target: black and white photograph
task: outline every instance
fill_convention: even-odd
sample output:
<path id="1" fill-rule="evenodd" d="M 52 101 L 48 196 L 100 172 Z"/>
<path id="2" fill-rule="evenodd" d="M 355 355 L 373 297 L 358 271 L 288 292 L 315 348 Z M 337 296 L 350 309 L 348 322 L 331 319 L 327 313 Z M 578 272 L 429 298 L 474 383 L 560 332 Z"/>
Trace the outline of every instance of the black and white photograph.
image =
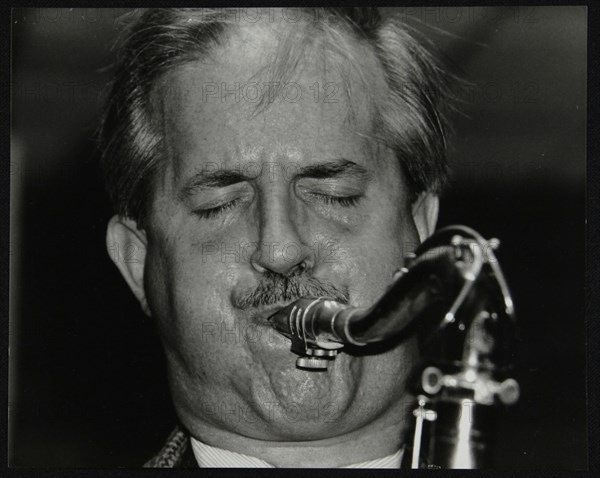
<path id="1" fill-rule="evenodd" d="M 166 468 L 315 468 L 549 470 L 588 470 L 588 364 L 586 360 L 586 197 L 588 121 L 588 8 L 584 6 L 508 6 L 115 8 L 15 8 L 11 10 L 9 315 L 8 332 L 8 467 L 13 468 L 107 469 Z"/>

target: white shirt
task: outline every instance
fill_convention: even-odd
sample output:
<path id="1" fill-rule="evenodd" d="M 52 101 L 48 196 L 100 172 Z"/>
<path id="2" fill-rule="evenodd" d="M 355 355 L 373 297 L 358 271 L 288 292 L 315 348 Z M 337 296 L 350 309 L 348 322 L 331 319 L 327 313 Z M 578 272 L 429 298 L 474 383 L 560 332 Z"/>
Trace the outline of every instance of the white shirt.
<path id="1" fill-rule="evenodd" d="M 223 468 L 275 468 L 275 466 L 261 459 L 208 445 L 201 442 L 192 437 L 190 437 L 193 452 L 199 467 L 204 468 L 208 467 Z M 351 465 L 340 467 L 341 468 L 392 468 L 399 469 L 404 450 L 403 447 L 396 452 L 388 456 Z"/>

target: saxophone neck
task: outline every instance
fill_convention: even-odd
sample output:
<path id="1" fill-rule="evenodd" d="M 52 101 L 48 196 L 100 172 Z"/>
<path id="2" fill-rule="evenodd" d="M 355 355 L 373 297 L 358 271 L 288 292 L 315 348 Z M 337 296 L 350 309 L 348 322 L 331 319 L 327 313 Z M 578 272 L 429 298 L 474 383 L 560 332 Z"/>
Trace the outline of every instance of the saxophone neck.
<path id="1" fill-rule="evenodd" d="M 447 254 L 438 254 L 435 259 L 421 260 L 410 271 L 406 268 L 374 305 L 370 307 L 355 307 L 326 298 L 302 298 L 283 308 L 269 318 L 271 325 L 279 332 L 292 340 L 292 350 L 300 355 L 306 355 L 315 358 L 307 363 L 317 363 L 316 357 L 321 357 L 320 365 L 327 365 L 323 358 L 333 358 L 343 345 L 362 346 L 392 339 L 402 332 L 411 322 L 434 304 L 440 296 L 439 285 L 447 281 L 431 281 L 431 274 L 439 272 L 439 261 L 448 261 Z"/>

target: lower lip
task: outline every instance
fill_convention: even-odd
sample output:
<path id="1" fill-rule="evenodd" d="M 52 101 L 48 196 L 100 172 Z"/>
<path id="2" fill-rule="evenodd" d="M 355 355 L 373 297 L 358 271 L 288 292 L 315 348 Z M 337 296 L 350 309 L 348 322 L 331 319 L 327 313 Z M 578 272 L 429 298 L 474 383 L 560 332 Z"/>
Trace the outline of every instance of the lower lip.
<path id="1" fill-rule="evenodd" d="M 329 372 L 330 375 L 334 367 L 334 359 L 331 360 L 327 369 L 319 369 L 313 370 L 296 367 L 296 361 L 300 356 L 292 350 L 292 342 L 290 338 L 280 333 L 267 322 L 266 318 L 278 311 L 274 309 L 268 313 L 263 313 L 259 314 L 263 319 L 257 318 L 256 315 L 252 317 L 257 327 L 264 331 L 267 340 L 253 340 L 252 343 L 257 344 L 253 348 L 256 353 L 267 353 L 270 358 L 277 356 L 274 363 L 278 363 L 281 366 L 290 367 L 300 372 L 312 373 L 316 371 L 321 372 Z M 276 338 L 271 335 L 272 333 Z"/>

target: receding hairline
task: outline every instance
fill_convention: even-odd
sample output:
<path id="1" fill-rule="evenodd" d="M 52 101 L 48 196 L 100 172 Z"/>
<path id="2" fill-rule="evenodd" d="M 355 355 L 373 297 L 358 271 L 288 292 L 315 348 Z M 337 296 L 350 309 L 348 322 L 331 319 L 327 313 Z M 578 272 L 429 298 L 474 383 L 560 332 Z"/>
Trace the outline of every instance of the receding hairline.
<path id="1" fill-rule="evenodd" d="M 359 92 L 363 97 L 368 108 L 374 106 L 374 97 L 381 102 L 389 91 L 389 86 L 386 82 L 384 68 L 372 45 L 361 39 L 353 37 L 350 32 L 346 32 L 341 38 L 346 43 L 341 52 L 339 45 L 328 44 L 324 39 L 312 39 L 310 43 L 303 46 L 303 55 L 287 72 L 290 78 L 283 78 L 294 82 L 305 68 L 311 68 L 317 72 L 314 76 L 318 79 L 320 70 L 324 83 L 332 67 L 336 70 L 341 81 L 336 86 L 345 97 L 351 110 L 350 115 L 354 110 L 354 103 Z M 247 66 L 242 58 L 238 72 L 241 85 L 247 82 L 287 84 L 273 71 L 273 65 L 278 66 L 277 52 L 285 42 L 290 40 L 295 32 L 282 30 L 272 23 L 257 24 L 232 26 L 225 32 L 226 38 L 222 43 L 211 45 L 207 51 L 170 68 L 154 79 L 150 99 L 155 113 L 164 113 L 160 100 L 164 91 L 172 85 L 172 77 L 185 68 L 204 68 L 208 71 L 215 67 L 235 67 L 236 62 L 226 60 L 235 49 L 238 42 L 255 43 L 257 55 L 266 58 L 263 62 L 257 64 L 255 69 L 243 71 Z M 279 98 L 274 101 L 256 105 L 256 112 L 260 112 L 278 102 Z M 220 87 L 223 78 L 216 76 L 213 81 Z M 353 55 L 361 60 L 353 63 L 348 55 Z M 322 69 L 316 65 L 322 61 Z M 303 32 L 307 37 L 310 32 Z M 369 120 L 373 122 L 372 113 Z"/>
<path id="2" fill-rule="evenodd" d="M 161 162 L 160 139 L 151 129 L 150 90 L 164 73 L 196 59 L 210 57 L 212 51 L 241 26 L 229 12 L 203 14 L 204 9 L 153 9 L 140 16 L 123 39 L 124 55 L 120 60 L 101 129 L 102 163 L 110 196 L 119 213 L 143 222 L 153 180 Z M 448 177 L 444 135 L 446 106 L 443 102 L 449 92 L 448 83 L 432 57 L 397 17 L 382 19 L 375 8 L 333 8 L 328 12 L 324 9 L 310 9 L 318 12 L 335 20 L 331 23 L 314 21 L 279 22 L 274 25 L 285 26 L 286 33 L 315 25 L 323 34 L 314 37 L 326 37 L 344 53 L 358 51 L 355 46 L 348 48 L 349 44 L 365 46 L 369 54 L 356 57 L 349 64 L 360 72 L 373 73 L 365 65 L 365 60 L 375 52 L 377 69 L 383 68 L 384 75 L 370 76 L 382 80 L 385 89 L 391 93 L 382 100 L 369 102 L 376 105 L 376 138 L 384 145 L 391 148 L 407 173 L 411 190 L 416 194 L 425 190 L 440 191 Z M 284 62 L 273 62 L 281 66 L 280 71 L 289 71 Z"/>

